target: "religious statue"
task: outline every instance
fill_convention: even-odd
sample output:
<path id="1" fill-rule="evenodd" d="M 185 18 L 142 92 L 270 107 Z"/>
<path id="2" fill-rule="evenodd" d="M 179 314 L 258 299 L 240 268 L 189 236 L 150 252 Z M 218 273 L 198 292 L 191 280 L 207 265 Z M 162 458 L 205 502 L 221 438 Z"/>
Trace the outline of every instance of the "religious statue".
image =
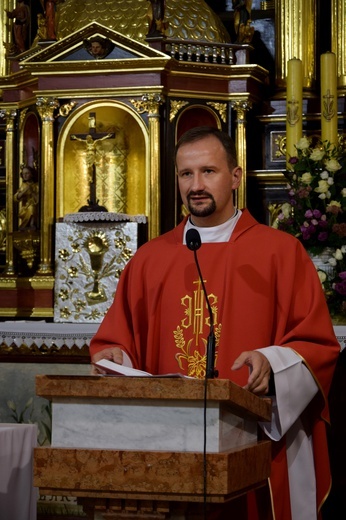
<path id="1" fill-rule="evenodd" d="M 149 26 L 149 30 L 147 36 L 162 36 L 166 27 L 164 20 L 165 0 L 149 0 L 150 4 L 148 11 Z"/>
<path id="2" fill-rule="evenodd" d="M 236 36 L 236 43 L 249 43 L 252 39 L 254 31 L 254 27 L 251 26 L 251 16 L 252 0 L 233 0 L 232 3 L 234 11 L 234 25 Z"/>
<path id="3" fill-rule="evenodd" d="M 96 36 L 89 39 L 84 40 L 83 44 L 87 51 L 93 58 L 97 59 L 101 59 L 106 57 L 113 49 L 114 45 L 109 39 L 100 37 L 101 36 Z"/>
<path id="4" fill-rule="evenodd" d="M 47 26 L 47 39 L 50 40 L 56 40 L 55 27 L 55 11 L 56 7 L 55 6 L 58 2 L 58 0 L 45 0 L 44 4 L 45 10 L 45 14 Z"/>
<path id="5" fill-rule="evenodd" d="M 86 161 L 88 181 L 90 186 L 90 198 L 87 206 L 83 206 L 79 211 L 108 211 L 105 207 L 99 205 L 96 196 L 96 168 L 99 157 L 101 153 L 98 148 L 98 144 L 102 141 L 116 137 L 114 132 L 102 133 L 96 133 L 96 115 L 92 112 L 89 116 L 89 134 L 72 134 L 70 137 L 71 140 L 75 140 L 84 143 L 86 146 Z"/>
<path id="6" fill-rule="evenodd" d="M 43 14 L 41 13 L 40 12 L 37 16 L 37 27 L 38 25 L 37 33 L 34 40 L 32 44 L 32 47 L 36 47 L 40 41 L 43 41 L 47 40 L 47 27 L 46 20 Z"/>
<path id="7" fill-rule="evenodd" d="M 64 1 L 65 0 L 40 0 L 43 10 L 46 23 L 46 33 L 47 31 L 46 38 L 48 40 L 56 40 L 56 30 L 55 32 L 56 26 L 56 5 Z"/>
<path id="8" fill-rule="evenodd" d="M 30 23 L 30 11 L 29 6 L 25 4 L 24 0 L 17 0 L 15 8 L 11 11 L 6 10 L 7 18 L 14 19 L 13 30 L 14 38 L 16 47 L 18 52 L 20 53 L 24 52 L 27 48 L 27 43 L 28 31 Z"/>
<path id="9" fill-rule="evenodd" d="M 86 161 L 88 172 L 88 182 L 91 183 L 95 182 L 94 175 L 94 168 L 97 162 L 97 156 L 99 153 L 97 146 L 97 143 L 106 139 L 109 139 L 115 135 L 111 133 L 109 133 L 97 139 L 93 139 L 92 134 L 88 134 L 84 137 L 79 137 L 76 135 L 71 135 L 71 140 L 76 140 L 82 142 L 86 144 Z"/>
<path id="10" fill-rule="evenodd" d="M 22 184 L 14 196 L 14 201 L 22 204 L 19 211 L 19 217 L 20 221 L 19 230 L 30 229 L 34 230 L 38 228 L 38 214 L 39 192 L 39 185 L 37 181 L 37 173 L 35 168 L 23 165 L 21 172 Z"/>

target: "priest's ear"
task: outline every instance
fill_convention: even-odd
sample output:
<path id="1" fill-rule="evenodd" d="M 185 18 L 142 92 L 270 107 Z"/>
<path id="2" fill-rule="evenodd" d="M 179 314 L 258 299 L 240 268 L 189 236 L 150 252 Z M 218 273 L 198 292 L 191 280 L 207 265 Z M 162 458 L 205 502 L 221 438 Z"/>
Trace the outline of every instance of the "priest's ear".
<path id="1" fill-rule="evenodd" d="M 232 178 L 232 190 L 236 190 L 239 186 L 241 182 L 242 176 L 242 168 L 239 166 L 235 166 L 231 172 Z"/>

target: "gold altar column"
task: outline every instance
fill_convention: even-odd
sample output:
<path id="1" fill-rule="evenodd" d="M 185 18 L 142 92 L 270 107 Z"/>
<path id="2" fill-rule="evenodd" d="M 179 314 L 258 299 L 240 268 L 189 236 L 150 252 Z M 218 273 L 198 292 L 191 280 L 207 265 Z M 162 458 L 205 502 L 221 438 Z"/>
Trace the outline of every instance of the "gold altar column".
<path id="1" fill-rule="evenodd" d="M 14 229 L 13 224 L 13 199 L 14 195 L 13 182 L 14 184 L 13 173 L 15 171 L 14 158 L 14 141 L 15 123 L 17 115 L 17 110 L 13 109 L 8 109 L 1 111 L 1 115 L 6 118 L 6 231 L 7 229 L 6 238 L 6 261 L 5 276 L 15 276 L 14 263 L 13 234 Z"/>
<path id="2" fill-rule="evenodd" d="M 37 100 L 37 106 L 42 122 L 41 159 L 41 194 L 40 239 L 40 262 L 38 270 L 35 275 L 35 277 L 42 275 L 53 275 L 52 256 L 52 244 L 54 220 L 54 184 L 55 180 L 54 169 L 54 136 L 53 127 L 54 119 L 53 114 L 55 109 L 59 107 L 59 102 L 55 99 L 42 97 Z"/>
<path id="3" fill-rule="evenodd" d="M 160 234 L 160 204 L 161 200 L 160 163 L 160 121 L 159 108 L 162 100 L 160 95 L 154 94 L 149 103 L 148 107 L 149 129 L 150 157 L 150 177 L 149 200 L 149 239 L 152 239 Z"/>
<path id="4" fill-rule="evenodd" d="M 235 203 L 238 208 L 245 208 L 247 203 L 246 196 L 246 176 L 247 172 L 246 151 L 246 112 L 252 107 L 252 103 L 247 100 L 231 100 L 231 106 L 237 113 L 235 133 L 236 131 L 235 142 L 237 153 L 238 165 L 241 166 L 243 173 L 241 183 L 237 191 Z"/>
<path id="5" fill-rule="evenodd" d="M 313 88 L 316 78 L 316 61 L 315 57 L 316 49 L 316 0 L 276 0 L 275 11 L 275 27 L 276 35 L 275 39 L 276 83 L 279 88 L 285 88 L 286 84 L 287 70 L 287 61 L 295 57 L 302 60 L 303 68 L 303 88 L 308 89 Z"/>
<path id="6" fill-rule="evenodd" d="M 337 85 L 338 89 L 346 90 L 346 34 L 345 30 L 346 24 L 346 0 L 332 0 L 332 52 L 336 54 Z"/>
<path id="7" fill-rule="evenodd" d="M 163 100 L 163 96 L 159 93 L 152 94 L 144 94 L 141 100 L 130 100 L 140 114 L 148 112 L 149 136 L 149 175 L 147 181 L 147 198 L 146 209 L 149 220 L 148 227 L 148 236 L 149 240 L 156 237 L 160 234 L 160 204 L 161 200 L 160 163 L 160 115 L 159 110 Z"/>
<path id="8" fill-rule="evenodd" d="M 289 158 L 297 155 L 295 146 L 302 136 L 302 110 L 303 94 L 302 71 L 302 62 L 298 59 L 294 58 L 289 60 L 287 69 L 288 73 L 287 78 L 286 113 L 286 155 L 287 167 L 289 167 Z"/>
<path id="9" fill-rule="evenodd" d="M 6 54 L 7 52 L 6 47 L 10 47 L 12 40 L 11 30 L 12 28 L 13 20 L 9 20 L 7 16 L 6 11 L 11 11 L 15 8 L 16 0 L 2 0 L 1 4 L 0 13 L 0 42 L 2 43 L 0 47 L 0 77 L 4 77 L 9 73 L 11 61 L 6 60 Z"/>

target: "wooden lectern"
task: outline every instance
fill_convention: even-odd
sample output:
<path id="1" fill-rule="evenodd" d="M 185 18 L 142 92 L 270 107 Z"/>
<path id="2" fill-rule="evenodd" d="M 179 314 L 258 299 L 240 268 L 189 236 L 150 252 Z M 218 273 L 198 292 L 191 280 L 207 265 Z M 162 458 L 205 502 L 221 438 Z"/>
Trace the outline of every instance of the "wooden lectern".
<path id="1" fill-rule="evenodd" d="M 208 510 L 208 518 L 227 504 L 233 504 L 245 514 L 245 495 L 250 490 L 264 490 L 270 473 L 271 441 L 259 441 L 257 435 L 258 421 L 271 421 L 271 403 L 269 399 L 260 398 L 227 380 L 211 379 L 207 381 L 207 408 L 204 412 L 205 381 L 178 377 L 56 376 L 37 375 L 36 380 L 36 394 L 52 401 L 52 443 L 50 447 L 36 448 L 34 454 L 34 483 L 42 494 L 77 496 L 88 518 L 127 519 L 202 519 Z M 246 517 L 237 512 L 237 520 Z"/>

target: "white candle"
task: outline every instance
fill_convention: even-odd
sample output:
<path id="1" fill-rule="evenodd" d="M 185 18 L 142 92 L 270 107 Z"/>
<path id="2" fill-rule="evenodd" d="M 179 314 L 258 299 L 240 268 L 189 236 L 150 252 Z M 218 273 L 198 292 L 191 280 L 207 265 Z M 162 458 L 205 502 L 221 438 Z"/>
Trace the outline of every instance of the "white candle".
<path id="1" fill-rule="evenodd" d="M 297 155 L 295 146 L 302 137 L 302 113 L 303 91 L 303 79 L 302 60 L 295 58 L 288 60 L 287 73 L 287 85 L 286 108 L 286 162 L 293 156 Z"/>
<path id="2" fill-rule="evenodd" d="M 321 69 L 321 136 L 322 142 L 328 141 L 335 146 L 338 141 L 338 134 L 337 105 L 338 105 L 337 90 L 336 55 L 330 51 L 321 55 L 320 59 Z"/>

